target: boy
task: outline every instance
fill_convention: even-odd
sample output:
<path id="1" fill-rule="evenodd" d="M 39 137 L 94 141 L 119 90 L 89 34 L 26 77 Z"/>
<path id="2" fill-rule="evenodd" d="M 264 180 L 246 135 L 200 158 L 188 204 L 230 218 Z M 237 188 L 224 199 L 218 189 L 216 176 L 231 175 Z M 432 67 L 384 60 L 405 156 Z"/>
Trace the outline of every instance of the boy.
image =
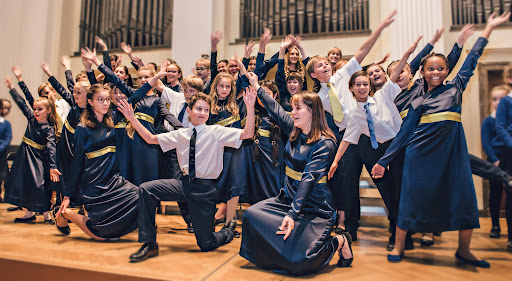
<path id="1" fill-rule="evenodd" d="M 119 109 L 134 126 L 141 137 L 150 144 L 159 144 L 163 151 L 177 149 L 179 165 L 184 175 L 181 179 L 164 179 L 147 182 L 140 186 L 139 197 L 139 242 L 145 243 L 138 251 L 130 256 L 130 262 L 139 262 L 158 255 L 158 245 L 156 241 L 155 216 L 155 209 L 159 201 L 186 201 L 190 208 L 191 219 L 194 226 L 197 243 L 202 251 L 211 251 L 229 242 L 233 239 L 236 221 L 232 220 L 218 232 L 212 232 L 214 225 L 215 203 L 217 196 L 216 188 L 213 181 L 222 173 L 224 146 L 239 148 L 243 139 L 253 138 L 254 132 L 254 124 L 255 120 L 254 109 L 257 94 L 253 91 L 247 91 L 244 95 L 244 101 L 247 107 L 247 124 L 244 129 L 228 128 L 216 125 L 209 126 L 205 124 L 208 119 L 211 102 L 210 97 L 202 93 L 197 94 L 191 97 L 186 110 L 190 120 L 189 127 L 158 135 L 154 135 L 144 128 L 136 118 L 130 105 L 125 100 L 118 104 Z"/>

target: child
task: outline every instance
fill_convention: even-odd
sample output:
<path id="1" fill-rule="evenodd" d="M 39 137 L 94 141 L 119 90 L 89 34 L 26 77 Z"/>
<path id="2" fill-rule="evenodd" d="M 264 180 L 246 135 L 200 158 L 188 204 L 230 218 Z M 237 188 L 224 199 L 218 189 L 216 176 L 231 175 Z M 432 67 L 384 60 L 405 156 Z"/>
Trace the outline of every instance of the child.
<path id="1" fill-rule="evenodd" d="M 210 90 L 211 82 L 212 82 L 210 66 L 210 61 L 206 59 L 202 58 L 198 60 L 197 59 L 195 70 L 194 68 L 192 72 L 199 77 L 203 81 L 203 85 L 204 93 L 209 94 Z"/>
<path id="2" fill-rule="evenodd" d="M 487 160 L 496 166 L 500 166 L 500 160 L 503 156 L 504 144 L 498 136 L 496 130 L 496 110 L 501 99 L 507 96 L 511 89 L 505 85 L 494 86 L 490 94 L 491 115 L 483 120 L 481 130 L 481 139 L 483 148 L 487 156 Z M 489 236 L 492 238 L 500 238 L 500 225 L 499 221 L 501 200 L 503 192 L 503 185 L 500 181 L 490 180 L 489 197 L 489 209 L 492 222 L 492 227 Z M 512 216 L 512 213 L 508 213 L 507 217 Z"/>
<path id="3" fill-rule="evenodd" d="M 254 93 L 248 92 L 244 95 L 244 101 L 247 107 L 247 125 L 244 129 L 228 128 L 216 125 L 209 126 L 205 124 L 208 119 L 211 101 L 209 97 L 201 93 L 194 95 L 190 100 L 187 110 L 190 120 L 189 128 L 185 128 L 162 134 L 154 135 L 145 128 L 135 117 L 131 106 L 123 101 L 119 105 L 120 110 L 148 143 L 157 144 L 165 151 L 176 148 L 181 169 L 185 175 L 180 179 L 170 179 L 156 180 L 140 185 L 139 216 L 139 242 L 144 243 L 138 251 L 130 256 L 130 262 L 139 262 L 158 255 L 158 245 L 156 241 L 155 218 L 155 209 L 159 201 L 187 201 L 190 208 L 192 222 L 194 226 L 197 243 L 202 251 L 210 251 L 230 242 L 233 238 L 236 221 L 232 220 L 220 232 L 212 232 L 217 192 L 213 181 L 221 174 L 223 165 L 222 161 L 224 146 L 239 148 L 243 139 L 251 138 L 254 133 L 254 106 L 256 97 Z"/>
<path id="4" fill-rule="evenodd" d="M 7 179 L 9 171 L 8 167 L 7 158 L 7 149 L 11 143 L 12 137 L 12 131 L 10 122 L 4 118 L 9 114 L 11 108 L 11 104 L 9 100 L 5 99 L 0 99 L 0 195 L 2 195 L 0 198 L 0 202 L 3 202 L 3 184 Z"/>
<path id="5" fill-rule="evenodd" d="M 333 70 L 333 74 L 336 72 L 335 67 L 336 64 L 341 60 L 342 56 L 342 52 L 340 48 L 336 47 L 332 47 L 328 52 L 327 56 L 326 57 L 331 65 L 331 67 Z"/>
<path id="6" fill-rule="evenodd" d="M 45 223 L 53 224 L 54 223 L 50 216 L 49 212 L 51 205 L 51 197 L 52 193 L 49 188 L 50 180 L 57 183 L 60 174 L 56 164 L 56 154 L 55 135 L 57 114 L 53 103 L 48 98 L 37 98 L 33 103 L 33 110 L 26 104 L 24 100 L 13 87 L 11 77 L 7 76 L 5 82 L 13 99 L 28 120 L 28 124 L 22 142 L 17 152 L 5 186 L 5 202 L 22 207 L 25 213 L 23 217 L 14 219 L 14 223 L 25 223 L 32 222 L 36 220 L 35 212 L 42 212 Z"/>
<path id="7" fill-rule="evenodd" d="M 183 91 L 182 86 L 180 82 L 182 81 L 182 71 L 180 66 L 175 63 L 171 63 L 167 65 L 167 71 L 168 75 L 162 78 L 162 81 L 166 87 L 168 87 L 176 92 L 182 93 Z"/>
<path id="8" fill-rule="evenodd" d="M 284 75 L 285 77 L 289 76 L 293 72 L 297 73 L 302 77 L 303 83 L 301 86 L 302 90 L 307 90 L 307 81 L 305 75 L 305 65 L 307 65 L 310 59 L 307 55 L 301 43 L 301 39 L 297 38 L 292 35 L 288 35 L 286 39 L 282 42 L 279 54 L 278 64 L 278 71 L 275 75 Z M 289 52 L 285 54 L 285 51 L 289 49 Z M 302 57 L 306 57 L 303 60 Z M 281 62 L 282 66 L 279 66 Z"/>
<path id="9" fill-rule="evenodd" d="M 395 248 L 388 257 L 389 262 L 398 262 L 402 260 L 406 230 L 421 232 L 433 232 L 459 230 L 459 246 L 454 257 L 461 262 L 478 267 L 490 268 L 490 264 L 475 257 L 469 249 L 473 229 L 479 227 L 479 216 L 466 143 L 460 117 L 462 94 L 476 66 L 479 58 L 493 29 L 509 19 L 510 11 L 497 18 L 492 13 L 481 36 L 475 44 L 455 78 L 447 84 L 442 84 L 448 74 L 448 61 L 443 55 L 433 53 L 422 59 L 421 72 L 425 84 L 423 97 L 414 101 L 409 108 L 408 114 L 398 134 L 384 155 L 372 169 L 372 176 L 376 178 L 382 177 L 388 164 L 407 142 L 402 183 L 402 187 L 396 233 Z"/>
<path id="10" fill-rule="evenodd" d="M 98 84 L 94 84 L 87 93 L 87 103 L 86 108 L 80 118 L 80 122 L 75 131 L 75 143 L 74 156 L 70 169 L 71 174 L 70 179 L 66 184 L 63 192 L 64 198 L 58 210 L 54 209 L 57 227 L 63 234 L 68 235 L 70 231 L 66 218 L 74 223 L 89 236 L 97 240 L 104 240 L 108 238 L 118 238 L 133 231 L 137 228 L 138 206 L 138 187 L 130 183 L 120 176 L 116 159 L 116 138 L 114 130 L 114 123 L 110 106 L 110 87 Z M 88 215 L 84 217 L 68 208 L 71 200 L 76 194 L 80 195 Z"/>
<path id="11" fill-rule="evenodd" d="M 321 83 L 321 88 L 318 94 L 322 101 L 323 107 L 325 111 L 327 123 L 335 135 L 339 144 L 341 140 L 351 114 L 357 107 L 357 104 L 348 88 L 348 83 L 352 74 L 362 69 L 360 64 L 369 52 L 377 40 L 384 29 L 392 23 L 397 12 L 393 11 L 378 27 L 360 47 L 356 52 L 354 56 L 344 67 L 340 69 L 333 75 L 330 64 L 326 58 L 322 56 L 314 56 L 309 62 L 306 67 L 306 71 L 311 78 Z M 342 188 L 349 188 L 350 185 L 359 185 L 359 180 L 352 182 L 342 182 L 343 179 L 350 179 L 349 175 L 356 173 L 355 169 L 350 169 L 344 168 L 337 171 L 333 177 L 333 190 L 339 215 L 342 216 L 342 211 L 349 207 L 343 200 Z M 350 233 L 353 239 L 357 241 L 357 234 L 359 210 L 354 214 L 347 217 L 346 228 Z M 344 158 L 353 153 L 357 153 L 357 146 L 349 146 Z M 343 228 L 341 223 L 336 230 L 339 234 Z M 342 161 L 341 166 L 346 167 Z M 354 207 L 352 209 L 356 210 L 358 208 Z"/>

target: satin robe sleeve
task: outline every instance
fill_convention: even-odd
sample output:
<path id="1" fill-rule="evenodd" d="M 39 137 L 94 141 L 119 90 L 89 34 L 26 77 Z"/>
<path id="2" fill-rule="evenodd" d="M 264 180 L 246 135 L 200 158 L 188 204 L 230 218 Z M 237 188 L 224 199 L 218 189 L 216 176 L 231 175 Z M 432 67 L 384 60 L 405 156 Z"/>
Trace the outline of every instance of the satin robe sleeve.
<path id="1" fill-rule="evenodd" d="M 256 68 L 254 72 L 258 77 L 259 80 L 265 80 L 266 77 L 268 73 L 277 63 L 279 56 L 279 52 L 276 52 L 270 59 L 266 61 L 264 61 L 265 54 L 263 53 L 258 53 L 257 57 L 256 58 Z"/>
<path id="2" fill-rule="evenodd" d="M 407 115 L 404 119 L 400 129 L 398 133 L 384 154 L 377 163 L 378 164 L 384 167 L 386 167 L 391 163 L 394 158 L 400 151 L 405 145 L 410 136 L 418 126 L 421 115 L 421 107 L 419 107 L 415 110 L 412 106 L 409 106 Z"/>
<path id="3" fill-rule="evenodd" d="M 327 175 L 334 156 L 335 144 L 333 140 L 329 139 L 323 139 L 313 146 L 314 151 L 312 151 L 302 174 L 302 178 L 293 201 L 291 204 L 291 208 L 287 214 L 290 217 L 295 220 L 299 217 L 298 216 L 303 210 L 315 186 L 321 178 Z"/>
<path id="4" fill-rule="evenodd" d="M 102 64 L 97 68 L 106 76 L 104 77 L 109 77 L 110 81 L 113 82 L 116 86 L 118 88 L 128 97 L 131 97 L 135 91 L 134 89 L 130 87 L 116 75 L 115 75 L 113 71 L 104 64 Z"/>
<path id="5" fill-rule="evenodd" d="M 132 96 L 129 97 L 127 101 L 129 103 L 133 105 L 139 102 L 152 88 L 149 83 L 145 83 L 145 84 L 134 92 Z"/>
<path id="6" fill-rule="evenodd" d="M 66 85 L 70 93 L 73 93 L 74 91 L 74 85 L 75 85 L 71 70 L 66 70 L 65 73 L 66 81 Z"/>
<path id="7" fill-rule="evenodd" d="M 479 37 L 465 60 L 461 68 L 452 82 L 460 91 L 462 93 L 466 87 L 469 81 L 472 76 L 477 65 L 478 60 L 488 42 L 488 40 L 482 37 Z"/>
<path id="8" fill-rule="evenodd" d="M 56 153 L 56 140 L 55 131 L 54 127 L 50 125 L 46 133 L 46 148 L 48 157 L 49 167 L 51 169 L 57 169 L 56 158 L 57 158 Z"/>
<path id="9" fill-rule="evenodd" d="M 459 47 L 457 43 L 455 43 L 451 51 L 448 55 L 447 57 L 449 65 L 449 70 L 448 75 L 450 74 L 455 67 L 459 59 L 462 52 L 462 47 Z"/>
<path id="10" fill-rule="evenodd" d="M 258 97 L 264 106 L 267 110 L 272 119 L 276 122 L 283 132 L 287 135 L 291 133 L 294 127 L 294 123 L 292 118 L 275 99 L 268 95 L 264 89 L 260 87 L 257 92 Z"/>
<path id="11" fill-rule="evenodd" d="M 108 50 L 102 52 L 103 58 L 103 62 L 109 69 L 113 71 L 109 54 Z M 111 82 L 113 82 L 112 81 L 109 76 L 108 78 L 105 74 L 104 84 Z"/>
<path id="12" fill-rule="evenodd" d="M 90 71 L 92 72 L 87 72 L 87 76 L 91 85 L 97 84 L 98 82 L 94 73 L 94 71 Z"/>
<path id="13" fill-rule="evenodd" d="M 416 56 L 411 62 L 410 64 L 411 74 L 414 78 L 415 73 L 419 70 L 420 66 L 421 60 L 432 51 L 434 47 L 429 43 L 416 55 Z"/>
<path id="14" fill-rule="evenodd" d="M 77 193 L 74 192 L 79 188 L 79 182 L 83 171 L 83 167 L 85 159 L 85 150 L 86 134 L 86 130 L 82 125 L 78 125 L 75 131 L 74 138 L 75 145 L 74 150 L 74 156 L 71 163 L 71 172 L 70 181 L 64 185 L 63 195 L 69 197 L 74 197 L 72 196 Z"/>
<path id="15" fill-rule="evenodd" d="M 217 60 L 217 52 L 211 52 L 210 57 L 210 71 L 211 78 L 210 78 L 213 83 L 213 79 L 214 80 L 218 73 L 217 66 L 218 65 Z"/>
<path id="16" fill-rule="evenodd" d="M 64 87 L 58 81 L 54 76 L 51 76 L 48 80 L 52 86 L 61 96 L 68 104 L 72 106 L 75 104 L 73 95 L 66 91 Z"/>
<path id="17" fill-rule="evenodd" d="M 19 93 L 13 88 L 14 89 L 10 89 L 9 93 L 10 93 L 13 99 L 27 119 L 30 120 L 34 118 L 33 112 L 31 108 L 27 105 L 25 101 Z"/>
<path id="18" fill-rule="evenodd" d="M 25 98 L 29 104 L 32 109 L 33 107 L 34 99 L 30 91 L 24 82 L 25 81 L 20 81 L 22 82 L 18 82 L 18 84 L 25 96 Z"/>
<path id="19" fill-rule="evenodd" d="M 164 119 L 168 121 L 171 126 L 175 129 L 183 128 L 183 126 L 181 122 L 172 114 L 171 114 L 164 101 L 160 98 L 159 103 L 159 115 L 163 117 Z"/>

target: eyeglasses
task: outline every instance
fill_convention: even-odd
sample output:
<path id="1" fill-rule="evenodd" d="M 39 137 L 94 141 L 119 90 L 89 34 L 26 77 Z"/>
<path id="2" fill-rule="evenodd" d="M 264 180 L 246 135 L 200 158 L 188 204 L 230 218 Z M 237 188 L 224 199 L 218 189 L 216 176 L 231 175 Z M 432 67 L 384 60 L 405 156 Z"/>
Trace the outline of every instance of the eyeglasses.
<path id="1" fill-rule="evenodd" d="M 110 102 L 110 98 L 105 98 L 99 97 L 95 99 L 98 103 L 102 103 L 100 104 L 107 102 L 105 101 Z"/>
<path id="2" fill-rule="evenodd" d="M 195 69 L 198 71 L 202 71 L 208 69 L 204 67 L 196 67 Z"/>

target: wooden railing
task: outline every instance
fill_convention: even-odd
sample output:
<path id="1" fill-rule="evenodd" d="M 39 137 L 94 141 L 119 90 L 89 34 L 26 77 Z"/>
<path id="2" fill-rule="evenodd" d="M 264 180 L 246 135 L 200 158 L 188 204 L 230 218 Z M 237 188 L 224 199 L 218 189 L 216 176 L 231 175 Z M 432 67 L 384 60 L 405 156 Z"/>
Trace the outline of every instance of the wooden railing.
<path id="1" fill-rule="evenodd" d="M 95 41 L 94 36 L 96 35 L 103 39 L 111 49 L 119 49 L 121 42 L 125 42 L 129 44 L 134 48 L 141 47 L 171 47 L 173 0 L 82 0 L 80 27 L 80 48 L 85 47 L 91 47 L 95 46 Z"/>
<path id="2" fill-rule="evenodd" d="M 308 34 L 323 34 L 348 32 L 369 30 L 369 7 L 368 0 L 240 0 L 240 38 L 255 38 L 260 36 L 264 28 L 268 27 L 271 31 L 273 35 L 285 35 L 290 33 L 307 35 Z"/>
<path id="3" fill-rule="evenodd" d="M 469 23 L 476 24 L 485 24 L 488 17 L 494 12 L 498 15 L 511 10 L 512 0 L 451 0 L 452 10 L 452 22 L 454 26 L 461 26 Z"/>

